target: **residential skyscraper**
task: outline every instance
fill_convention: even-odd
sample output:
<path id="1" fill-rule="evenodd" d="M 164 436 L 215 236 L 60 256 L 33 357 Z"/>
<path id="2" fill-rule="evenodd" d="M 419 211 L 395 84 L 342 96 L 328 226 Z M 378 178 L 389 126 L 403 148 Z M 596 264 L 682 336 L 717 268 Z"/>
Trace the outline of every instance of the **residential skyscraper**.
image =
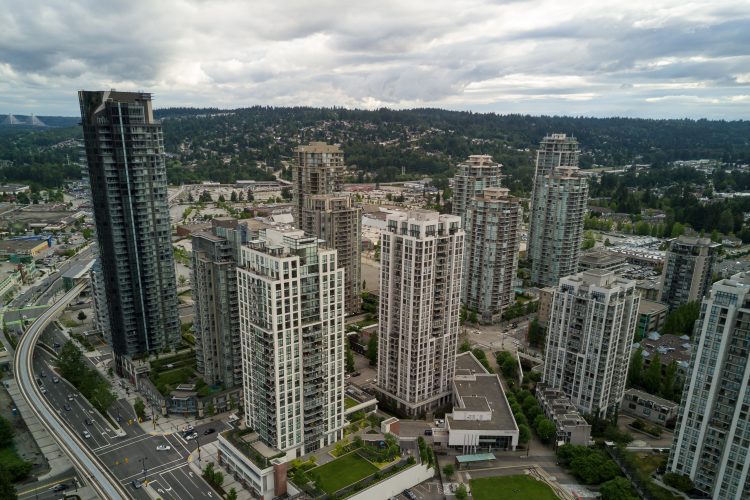
<path id="1" fill-rule="evenodd" d="M 381 233 L 381 258 L 378 360 L 378 378 L 379 390 L 398 410 L 410 415 L 419 415 L 450 402 L 459 328 L 464 236 L 459 217 L 425 210 L 414 210 L 406 213 L 389 214 L 386 219 L 387 228 Z"/>
<path id="2" fill-rule="evenodd" d="M 150 93 L 104 91 L 79 91 L 83 131 L 104 286 L 106 293 L 113 351 L 118 368 L 121 356 L 157 351 L 174 346 L 180 337 L 180 326 L 177 307 L 176 283 L 167 195 L 167 181 L 161 125 L 154 119 Z"/>
<path id="3" fill-rule="evenodd" d="M 296 164 L 292 166 L 293 181 L 294 215 L 297 226 L 308 234 L 324 240 L 329 247 L 337 249 L 339 265 L 345 270 L 345 310 L 348 315 L 359 313 L 361 305 L 361 208 L 354 205 L 350 196 L 341 193 L 344 171 L 344 157 L 339 145 L 331 145 L 321 142 L 313 142 L 305 146 L 300 146 L 295 149 Z"/>
<path id="4" fill-rule="evenodd" d="M 714 283 L 708 296 L 703 299 L 693 342 L 691 366 L 684 388 L 672 447 L 667 467 L 668 471 L 689 476 L 697 489 L 713 498 L 738 500 L 750 497 L 750 373 L 750 273 L 741 273 Z"/>
<path id="5" fill-rule="evenodd" d="M 285 452 L 289 458 L 297 457 L 333 443 L 342 437 L 344 421 L 344 270 L 338 265 L 336 250 L 324 248 L 316 237 L 307 237 L 302 230 L 268 228 L 259 237 L 241 248 L 241 263 L 237 270 L 240 311 L 244 399 L 248 426 L 256 431 L 265 444 Z"/>
<path id="6" fill-rule="evenodd" d="M 227 388 L 242 385 L 242 372 L 240 340 L 239 310 L 236 269 L 241 245 L 248 242 L 248 227 L 232 218 L 214 218 L 211 230 L 198 232 L 192 235 L 192 284 L 195 313 L 193 327 L 194 325 L 197 370 L 209 385 L 222 384 Z"/>
<path id="7" fill-rule="evenodd" d="M 712 272 L 720 244 L 712 242 L 709 238 L 703 238 L 683 235 L 671 241 L 666 256 L 661 279 L 662 284 L 659 301 L 666 304 L 672 309 L 689 302 L 700 301 L 707 293 L 712 282 Z"/>
<path id="8" fill-rule="evenodd" d="M 574 274 L 577 270 L 581 247 L 584 221 L 588 199 L 588 181 L 573 167 L 558 167 L 541 178 L 535 185 L 531 221 L 531 235 L 529 239 L 528 254 L 532 260 L 531 273 L 531 282 L 541 286 L 556 286 L 560 278 Z"/>
<path id="9" fill-rule="evenodd" d="M 458 164 L 454 178 L 452 202 L 452 214 L 462 217 L 462 224 L 466 227 L 465 214 L 474 198 L 483 194 L 484 188 L 501 187 L 501 171 L 502 165 L 493 161 L 492 157 L 488 155 L 471 155 L 465 162 Z"/>
<path id="10" fill-rule="evenodd" d="M 638 316 L 639 297 L 635 281 L 622 278 L 610 271 L 594 269 L 562 278 L 555 290 L 548 323 L 543 380 L 549 387 L 561 390 L 570 397 L 572 403 L 584 414 L 598 413 L 602 416 L 616 412 L 624 395 L 626 379 L 634 333 Z"/>
<path id="11" fill-rule="evenodd" d="M 463 302 L 468 308 L 477 312 L 482 321 L 489 322 L 501 315 L 504 309 L 512 304 L 514 297 L 513 281 L 518 267 L 518 254 L 520 239 L 520 226 L 523 216 L 519 198 L 510 196 L 507 188 L 494 187 L 485 189 L 483 193 L 472 200 L 465 211 L 465 225 L 466 243 L 464 263 L 464 275 Z"/>

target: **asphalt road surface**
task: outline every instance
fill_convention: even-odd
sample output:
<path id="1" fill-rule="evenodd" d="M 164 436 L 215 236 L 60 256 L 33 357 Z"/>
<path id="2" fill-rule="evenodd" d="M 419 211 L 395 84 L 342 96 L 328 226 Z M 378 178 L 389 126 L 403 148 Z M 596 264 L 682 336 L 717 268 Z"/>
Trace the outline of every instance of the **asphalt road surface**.
<path id="1" fill-rule="evenodd" d="M 196 449 L 198 443 L 205 444 L 216 439 L 217 433 L 229 428 L 222 422 L 213 422 L 197 425 L 198 440 L 185 440 L 180 432 L 154 436 L 147 433 L 134 421 L 135 415 L 129 403 L 123 399 L 116 401 L 109 412 L 115 419 L 119 418 L 126 435 L 120 438 L 107 424 L 104 417 L 96 411 L 82 395 L 63 378 L 57 383 L 52 382 L 54 375 L 52 357 L 37 348 L 34 360 L 36 378 L 41 381 L 46 390 L 45 396 L 74 430 L 82 436 L 89 447 L 116 476 L 134 498 L 145 500 L 149 498 L 144 490 L 133 488 L 133 481 L 148 480 L 163 499 L 205 499 L 218 500 L 218 496 L 201 477 L 191 470 L 187 461 L 188 455 Z M 165 451 L 157 451 L 157 445 L 168 445 L 172 449 Z M 209 427 L 216 431 L 208 435 L 203 434 Z M 85 438 L 84 431 L 88 431 L 91 437 Z"/>

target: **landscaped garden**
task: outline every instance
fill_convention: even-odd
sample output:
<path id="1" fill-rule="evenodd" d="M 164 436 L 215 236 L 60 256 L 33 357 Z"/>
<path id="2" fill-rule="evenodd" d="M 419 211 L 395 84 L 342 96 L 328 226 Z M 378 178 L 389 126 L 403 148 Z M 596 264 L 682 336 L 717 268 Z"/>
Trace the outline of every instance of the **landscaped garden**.
<path id="1" fill-rule="evenodd" d="M 544 500 L 555 500 L 558 498 L 550 487 L 544 483 L 524 475 L 514 475 L 516 476 L 495 477 L 476 479 L 470 481 L 471 492 L 474 500 L 487 500 L 496 499 L 501 492 L 504 496 L 515 499 Z"/>
<path id="2" fill-rule="evenodd" d="M 319 488 L 328 494 L 332 494 L 339 490 L 364 478 L 378 471 L 379 469 L 363 458 L 355 451 L 309 471 L 308 476 L 312 477 L 316 482 Z"/>

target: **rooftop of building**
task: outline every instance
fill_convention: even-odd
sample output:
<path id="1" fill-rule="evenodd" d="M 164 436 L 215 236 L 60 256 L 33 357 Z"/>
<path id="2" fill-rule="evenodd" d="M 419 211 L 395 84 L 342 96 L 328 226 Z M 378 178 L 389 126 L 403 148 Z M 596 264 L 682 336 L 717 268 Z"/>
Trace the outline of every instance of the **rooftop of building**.
<path id="1" fill-rule="evenodd" d="M 451 429 L 462 430 L 508 430 L 517 431 L 518 429 L 498 376 L 487 372 L 470 351 L 458 355 L 456 359 L 456 370 L 462 369 L 464 376 L 454 378 L 454 388 L 462 403 L 454 406 L 454 411 L 460 410 L 477 411 L 491 411 L 491 420 L 457 420 L 448 416 L 448 424 Z M 468 377 L 470 371 L 473 377 Z"/>
<path id="2" fill-rule="evenodd" d="M 343 153 L 341 149 L 339 144 L 329 144 L 325 142 L 319 141 L 314 141 L 304 145 L 300 145 L 294 149 L 295 152 L 310 153 Z"/>
<path id="3" fill-rule="evenodd" d="M 536 385 L 536 396 L 548 409 L 553 415 L 555 420 L 566 425 L 588 425 L 588 422 L 582 417 L 577 409 L 572 403 L 567 395 L 561 390 L 549 387 L 545 383 L 541 382 Z"/>
<path id="4" fill-rule="evenodd" d="M 716 248 L 722 245 L 719 243 L 715 243 L 709 238 L 702 237 L 693 235 L 682 235 L 671 241 L 673 242 L 671 243 L 678 244 L 694 246 L 700 246 Z"/>
<path id="5" fill-rule="evenodd" d="M 634 397 L 642 400 L 646 400 L 651 402 L 656 405 L 666 408 L 675 408 L 679 406 L 678 403 L 665 399 L 655 395 L 650 394 L 640 390 L 631 388 L 625 391 L 625 395 L 626 397 L 630 396 L 632 398 Z"/>
<path id="6" fill-rule="evenodd" d="M 262 469 L 266 468 L 271 466 L 271 460 L 284 456 L 284 453 L 269 446 L 261 440 L 259 434 L 250 429 L 246 428 L 244 429 L 232 429 L 221 434 L 225 439 L 257 466 Z"/>
<path id="7" fill-rule="evenodd" d="M 0 240 L 0 251 L 7 252 L 21 252 L 30 251 L 41 245 L 46 245 L 48 240 L 42 239 L 38 240 Z"/>
<path id="8" fill-rule="evenodd" d="M 652 360 L 657 353 L 662 364 L 667 365 L 673 361 L 684 368 L 687 368 L 691 358 L 692 346 L 690 338 L 686 336 L 678 336 L 669 334 L 661 335 L 655 332 L 650 332 L 638 345 L 643 349 L 643 355 L 646 360 Z"/>
<path id="9" fill-rule="evenodd" d="M 640 299 L 638 314 L 652 314 L 659 313 L 668 309 L 668 305 L 658 302 L 644 299 Z"/>
<path id="10" fill-rule="evenodd" d="M 626 279 L 621 277 L 610 270 L 594 268 L 567 277 L 561 278 L 559 286 L 568 285 L 579 285 L 586 288 L 593 287 L 609 290 L 613 290 L 622 287 L 635 287 L 635 281 Z"/>
<path id="11" fill-rule="evenodd" d="M 624 264 L 626 260 L 624 256 L 620 255 L 601 249 L 597 249 L 592 251 L 581 254 L 579 261 L 579 265 L 585 265 L 586 267 L 593 268 L 609 267 Z"/>

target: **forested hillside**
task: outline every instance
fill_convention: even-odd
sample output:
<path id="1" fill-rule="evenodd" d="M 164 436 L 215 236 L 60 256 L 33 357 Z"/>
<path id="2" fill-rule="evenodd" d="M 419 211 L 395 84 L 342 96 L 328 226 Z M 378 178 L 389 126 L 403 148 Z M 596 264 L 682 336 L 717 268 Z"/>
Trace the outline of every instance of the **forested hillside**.
<path id="1" fill-rule="evenodd" d="M 277 108 L 257 106 L 238 110 L 172 108 L 155 111 L 163 123 L 170 181 L 176 183 L 210 180 L 229 182 L 239 178 L 271 179 L 264 165 L 279 169 L 297 144 L 318 140 L 342 143 L 348 164 L 353 167 L 352 182 L 376 181 L 383 182 L 430 176 L 442 183 L 452 174 L 452 166 L 470 154 L 490 154 L 505 165 L 509 188 L 519 193 L 528 192 L 533 171 L 533 150 L 544 134 L 562 132 L 577 136 L 582 148 L 581 168 L 643 163 L 661 166 L 673 160 L 709 158 L 730 162 L 750 162 L 750 121 L 662 120 L 504 115 L 448 111 L 436 109 L 396 110 L 383 109 L 371 111 L 334 108 Z M 14 166 L 0 169 L 0 181 L 26 179 L 44 184 L 58 182 L 59 176 L 46 175 L 46 165 L 58 162 L 73 151 L 65 146 L 53 147 L 66 139 L 81 137 L 76 127 L 25 130 L 0 126 L 0 160 L 13 160 Z M 76 175 L 61 170 L 62 175 Z"/>

